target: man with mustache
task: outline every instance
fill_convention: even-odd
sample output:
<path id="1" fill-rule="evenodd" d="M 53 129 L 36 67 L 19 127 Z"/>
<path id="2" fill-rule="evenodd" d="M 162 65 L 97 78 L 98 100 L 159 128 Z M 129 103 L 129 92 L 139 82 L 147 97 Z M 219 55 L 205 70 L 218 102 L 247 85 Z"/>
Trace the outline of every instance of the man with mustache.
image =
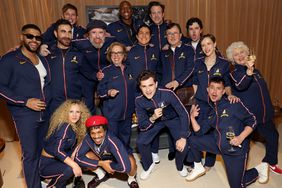
<path id="1" fill-rule="evenodd" d="M 48 129 L 48 107 L 50 99 L 50 83 L 51 79 L 50 74 L 50 69 L 48 63 L 45 58 L 39 55 L 37 51 L 42 41 L 41 32 L 38 26 L 31 24 L 27 24 L 22 27 L 21 34 L 21 46 L 14 51 L 12 51 L 4 55 L 0 61 L 0 96 L 7 102 L 7 106 L 13 118 L 21 146 L 24 174 L 26 182 L 27 188 L 41 188 L 40 178 L 38 168 L 37 169 L 42 148 L 43 139 Z"/>
<path id="2" fill-rule="evenodd" d="M 47 57 L 48 61 L 50 64 L 52 80 L 51 84 L 52 94 L 52 101 L 50 106 L 51 112 L 54 112 L 56 108 L 66 100 L 69 99 L 77 99 L 81 100 L 83 96 L 82 91 L 82 83 L 81 78 L 82 76 L 80 72 L 81 66 L 85 59 L 82 53 L 75 48 L 71 46 L 72 34 L 72 26 L 70 22 L 63 19 L 61 19 L 56 22 L 56 26 L 54 32 L 58 42 L 50 47 L 50 53 Z"/>
<path id="3" fill-rule="evenodd" d="M 83 64 L 81 72 L 84 74 L 83 81 L 83 91 L 85 94 L 85 102 L 92 114 L 96 113 L 94 102 L 94 94 L 96 91 L 98 83 L 102 79 L 104 75 L 102 71 L 104 67 L 108 66 L 110 64 L 106 57 L 107 52 L 108 48 L 112 43 L 116 41 L 116 37 L 107 37 L 106 29 L 107 27 L 106 23 L 100 20 L 91 20 L 87 25 L 87 35 L 86 33 L 87 38 L 81 39 L 73 40 L 73 45 L 84 55 L 87 60 L 87 62 Z"/>

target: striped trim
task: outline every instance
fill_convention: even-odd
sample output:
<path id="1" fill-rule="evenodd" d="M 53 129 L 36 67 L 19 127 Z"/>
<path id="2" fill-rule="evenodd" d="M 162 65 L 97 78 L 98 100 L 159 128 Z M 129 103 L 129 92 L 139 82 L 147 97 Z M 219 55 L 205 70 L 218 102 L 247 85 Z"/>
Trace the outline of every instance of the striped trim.
<path id="1" fill-rule="evenodd" d="M 70 126 L 70 125 L 69 123 L 65 129 L 63 137 L 60 139 L 58 148 L 57 149 L 58 153 L 62 155 L 64 157 L 66 157 L 66 155 L 60 150 L 61 146 L 63 140 L 66 136 L 67 131 Z"/>
<path id="2" fill-rule="evenodd" d="M 257 123 L 257 121 L 255 115 L 251 112 L 249 110 L 243 103 L 242 101 L 239 101 L 241 104 L 247 111 L 252 117 L 253 115 L 254 122 L 255 123 L 251 125 L 247 125 L 254 129 Z"/>
<path id="3" fill-rule="evenodd" d="M 231 73 L 230 72 L 230 76 L 235 83 L 236 86 L 239 86 L 246 77 L 246 75 L 243 76 L 239 82 L 234 78 L 232 74 L 234 71 Z"/>
<path id="4" fill-rule="evenodd" d="M 125 164 L 123 159 L 117 146 L 114 142 L 109 136 L 108 139 L 111 143 L 112 143 L 115 148 L 118 155 L 122 164 L 123 170 L 121 171 L 118 172 L 124 173 L 126 170 Z"/>
<path id="5" fill-rule="evenodd" d="M 0 95 L 7 99 L 8 100 L 13 102 L 14 103 L 24 104 L 26 102 L 24 101 L 18 100 L 14 100 L 5 95 L 6 94 L 0 93 Z"/>

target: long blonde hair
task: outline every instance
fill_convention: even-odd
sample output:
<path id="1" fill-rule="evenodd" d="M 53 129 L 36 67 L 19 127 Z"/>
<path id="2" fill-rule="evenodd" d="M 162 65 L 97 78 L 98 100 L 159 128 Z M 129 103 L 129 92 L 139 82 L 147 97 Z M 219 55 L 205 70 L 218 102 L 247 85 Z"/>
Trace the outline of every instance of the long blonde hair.
<path id="1" fill-rule="evenodd" d="M 64 103 L 59 106 L 53 114 L 50 121 L 50 124 L 46 138 L 49 138 L 56 130 L 60 128 L 60 127 L 63 123 L 67 123 L 71 125 L 72 129 L 75 133 L 77 138 L 78 144 L 81 142 L 84 137 L 86 133 L 85 122 L 90 115 L 90 113 L 88 109 L 85 104 L 81 101 L 77 100 L 66 100 Z M 73 124 L 74 123 L 69 122 L 69 113 L 71 106 L 77 104 L 75 105 L 79 105 L 81 113 L 81 114 L 80 118 L 77 123 Z"/>

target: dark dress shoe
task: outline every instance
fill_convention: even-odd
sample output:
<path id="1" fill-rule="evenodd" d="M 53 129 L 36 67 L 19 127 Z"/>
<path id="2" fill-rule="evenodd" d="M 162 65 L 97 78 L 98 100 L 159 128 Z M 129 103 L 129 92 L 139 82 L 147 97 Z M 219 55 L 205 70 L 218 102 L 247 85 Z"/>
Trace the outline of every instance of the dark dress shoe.
<path id="1" fill-rule="evenodd" d="M 73 184 L 73 188 L 85 188 L 85 184 L 81 176 L 77 177 L 75 177 L 74 180 Z"/>
<path id="2" fill-rule="evenodd" d="M 133 181 L 129 184 L 128 184 L 130 188 L 139 188 L 139 186 L 137 182 L 135 181 Z"/>
<path id="3" fill-rule="evenodd" d="M 101 179 L 99 179 L 97 174 L 92 175 L 94 176 L 92 180 L 89 182 L 87 187 L 90 188 L 95 188 L 102 182 L 104 182 L 109 179 L 109 175 L 107 172 L 104 177 Z"/>
<path id="4" fill-rule="evenodd" d="M 171 160 L 175 159 L 175 157 L 176 153 L 174 152 L 169 152 L 168 156 L 168 160 L 173 161 Z"/>

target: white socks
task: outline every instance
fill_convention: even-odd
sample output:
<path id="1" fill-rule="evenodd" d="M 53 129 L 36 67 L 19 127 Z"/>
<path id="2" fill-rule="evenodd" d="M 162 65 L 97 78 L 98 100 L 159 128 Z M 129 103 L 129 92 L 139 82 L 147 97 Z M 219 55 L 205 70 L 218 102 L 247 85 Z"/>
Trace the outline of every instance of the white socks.
<path id="1" fill-rule="evenodd" d="M 95 172 L 100 180 L 104 177 L 106 173 L 102 168 L 98 167 L 97 169 L 92 172 Z"/>

